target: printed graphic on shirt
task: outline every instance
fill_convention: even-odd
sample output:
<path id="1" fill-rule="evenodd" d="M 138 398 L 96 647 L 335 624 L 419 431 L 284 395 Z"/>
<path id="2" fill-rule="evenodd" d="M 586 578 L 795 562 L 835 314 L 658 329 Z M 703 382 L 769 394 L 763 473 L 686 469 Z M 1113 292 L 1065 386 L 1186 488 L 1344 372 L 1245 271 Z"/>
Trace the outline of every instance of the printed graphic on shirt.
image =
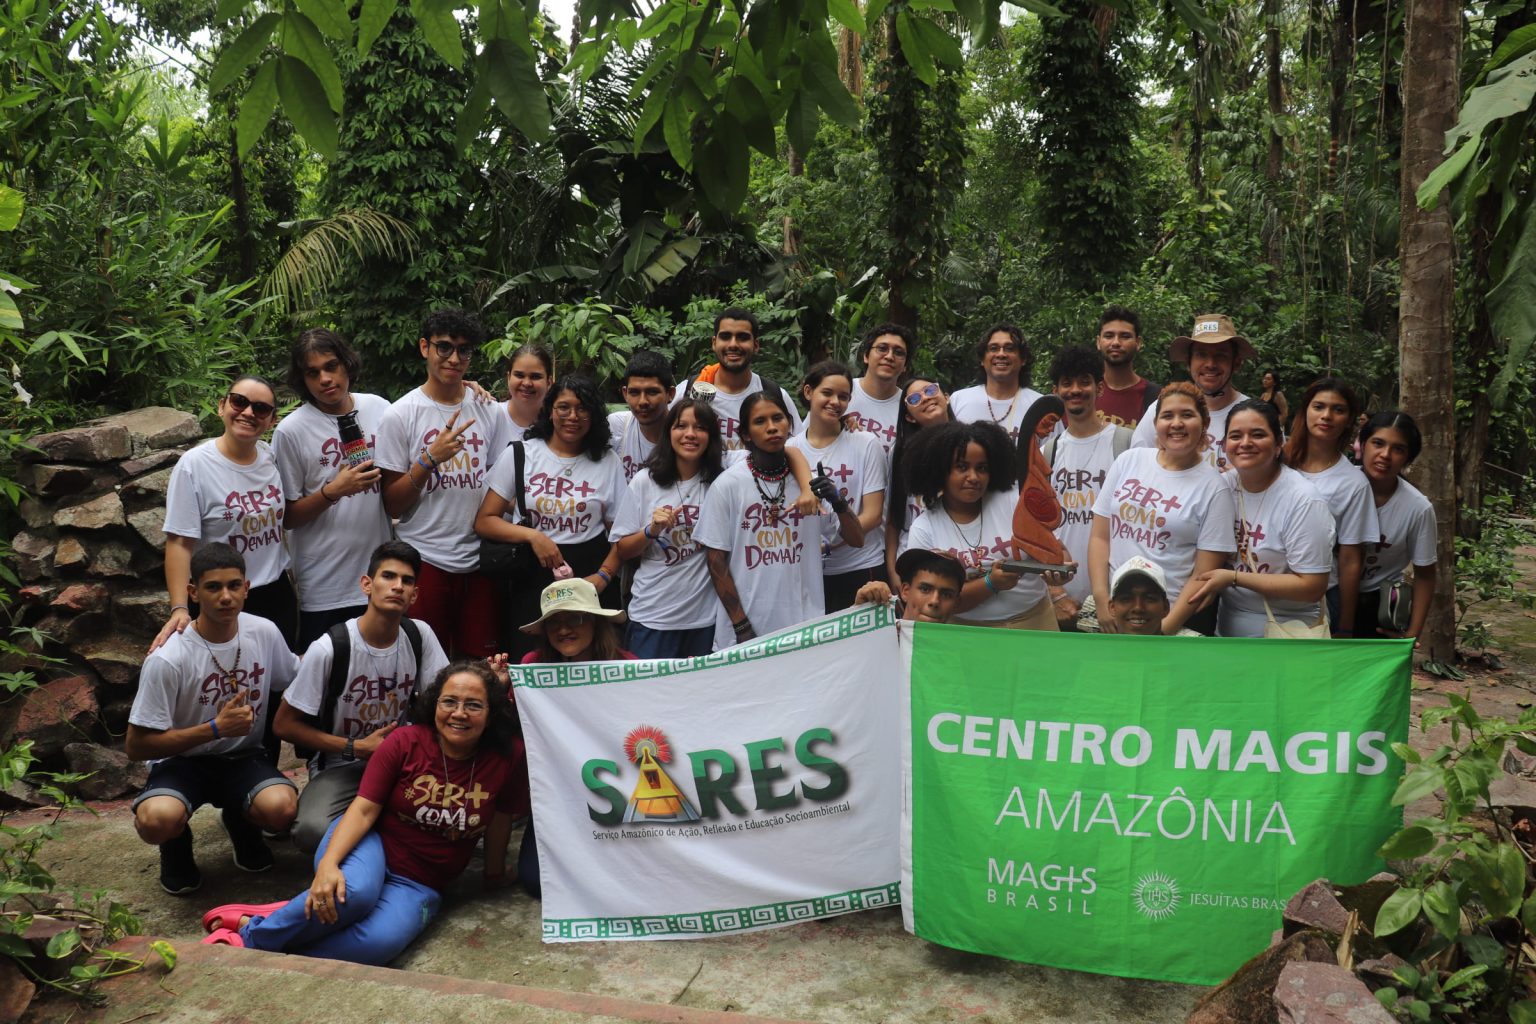
<path id="1" fill-rule="evenodd" d="M 799 536 L 799 527 L 804 517 L 790 505 L 777 513 L 761 501 L 747 505 L 738 526 L 740 530 L 753 535 L 752 541 L 745 545 L 744 552 L 745 567 L 749 570 L 763 565 L 798 564 L 802 558 L 804 545 Z"/>
<path id="2" fill-rule="evenodd" d="M 1127 539 L 1149 550 L 1165 551 L 1172 532 L 1163 528 L 1167 525 L 1166 515 L 1184 506 L 1177 495 L 1163 493 L 1157 489 L 1143 484 L 1137 479 L 1131 478 L 1124 481 L 1115 491 L 1114 499 L 1119 505 L 1111 521 L 1112 537 Z"/>
<path id="3" fill-rule="evenodd" d="M 441 462 L 429 479 L 424 489 L 425 493 L 454 490 L 479 490 L 483 487 L 487 461 L 483 450 L 489 442 L 476 430 L 472 428 L 459 436 L 464 443 L 463 449 L 450 459 Z M 419 447 L 428 449 L 443 431 L 443 427 L 433 427 L 421 435 Z"/>
<path id="4" fill-rule="evenodd" d="M 586 480 L 574 480 L 568 476 L 538 472 L 528 477 L 526 484 L 533 527 L 543 533 L 583 534 L 592 527 L 594 513 L 588 509 L 587 500 L 599 491 Z"/>
<path id="5" fill-rule="evenodd" d="M 1052 471 L 1052 482 L 1063 510 L 1063 521 L 1057 528 L 1058 534 L 1064 527 L 1081 526 L 1091 526 L 1093 503 L 1107 476 L 1107 467 L 1100 467 L 1097 471 L 1059 467 Z"/>
<path id="6" fill-rule="evenodd" d="M 232 490 L 224 497 L 222 519 L 238 524 L 236 530 L 230 535 L 229 542 L 236 550 L 246 553 L 271 545 L 281 545 L 283 537 L 281 521 L 285 507 L 281 490 L 274 484 L 262 489 Z"/>
<path id="7" fill-rule="evenodd" d="M 428 833 L 455 840 L 483 829 L 490 815 L 484 803 L 495 795 L 471 780 L 470 788 L 439 778 L 436 772 L 426 771 L 414 778 L 403 794 L 414 810 L 414 815 L 403 818 Z"/>
<path id="8" fill-rule="evenodd" d="M 697 504 L 681 504 L 672 507 L 675 514 L 674 523 L 670 528 L 657 534 L 654 541 L 662 553 L 662 564 L 669 568 L 681 564 L 696 555 L 700 547 L 693 539 L 693 533 L 698 521 L 701 506 Z"/>
<path id="9" fill-rule="evenodd" d="M 208 673 L 197 686 L 197 703 L 210 709 L 209 718 L 214 717 L 220 708 L 239 693 L 244 692 L 246 696 L 246 705 L 253 709 L 257 721 L 263 721 L 262 712 L 267 692 L 264 681 L 269 673 L 260 661 L 253 661 L 248 668 L 238 667 L 228 672 L 215 670 Z"/>

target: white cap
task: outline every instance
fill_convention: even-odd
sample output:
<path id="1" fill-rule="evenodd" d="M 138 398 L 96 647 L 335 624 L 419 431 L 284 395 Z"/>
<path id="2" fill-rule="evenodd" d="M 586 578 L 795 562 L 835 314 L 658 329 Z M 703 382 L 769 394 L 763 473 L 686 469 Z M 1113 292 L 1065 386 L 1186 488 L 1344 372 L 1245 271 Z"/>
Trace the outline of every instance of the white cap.
<path id="1" fill-rule="evenodd" d="M 1146 558 L 1138 555 L 1128 559 L 1119 566 L 1112 576 L 1110 592 L 1112 596 L 1120 587 L 1123 582 L 1134 576 L 1140 575 L 1148 579 L 1167 597 L 1166 575 L 1159 566 Z"/>

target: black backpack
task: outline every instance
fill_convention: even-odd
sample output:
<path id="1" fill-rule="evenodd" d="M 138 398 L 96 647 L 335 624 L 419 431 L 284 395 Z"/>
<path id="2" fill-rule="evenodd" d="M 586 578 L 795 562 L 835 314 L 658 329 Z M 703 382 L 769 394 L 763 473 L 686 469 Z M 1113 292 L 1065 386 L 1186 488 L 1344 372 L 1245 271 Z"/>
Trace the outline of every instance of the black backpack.
<path id="1" fill-rule="evenodd" d="M 327 634 L 331 642 L 333 650 L 332 663 L 318 714 L 310 716 L 312 724 L 323 733 L 332 733 L 335 722 L 335 707 L 346 685 L 350 670 L 350 638 L 346 621 L 332 626 Z M 422 656 L 422 640 L 419 626 L 411 618 L 403 618 L 400 625 L 407 638 L 412 650 L 419 679 Z M 307 759 L 316 752 L 305 748 L 295 748 L 298 755 Z M 347 651 L 345 658 L 337 652 Z"/>

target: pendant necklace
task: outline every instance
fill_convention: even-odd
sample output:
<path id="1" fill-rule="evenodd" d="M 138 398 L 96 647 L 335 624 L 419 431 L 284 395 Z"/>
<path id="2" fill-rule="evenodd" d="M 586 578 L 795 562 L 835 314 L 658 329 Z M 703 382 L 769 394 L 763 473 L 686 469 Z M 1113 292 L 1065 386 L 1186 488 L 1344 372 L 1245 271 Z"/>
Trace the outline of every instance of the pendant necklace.
<path id="1" fill-rule="evenodd" d="M 201 643 L 205 646 L 216 669 L 221 675 L 226 683 L 233 688 L 236 684 L 236 674 L 239 670 L 243 652 L 243 646 L 239 639 L 239 633 L 237 628 L 235 639 L 237 646 L 233 664 L 227 670 L 221 663 L 211 644 L 203 636 L 200 631 L 194 628 Z"/>
<path id="2" fill-rule="evenodd" d="M 770 525 L 777 525 L 783 514 L 787 484 L 788 468 L 787 459 L 783 468 L 776 474 L 761 471 L 757 466 L 754 459 L 749 454 L 748 465 L 753 481 L 765 508 Z M 764 481 L 777 484 L 776 490 L 771 493 L 762 486 Z"/>
<path id="3" fill-rule="evenodd" d="M 977 539 L 973 542 L 965 536 L 960 523 L 946 510 L 946 514 L 960 539 L 963 545 L 979 558 L 985 553 L 981 543 L 985 527 L 980 514 L 976 518 L 978 530 Z"/>
<path id="4" fill-rule="evenodd" d="M 474 791 L 474 780 L 475 768 L 478 757 L 478 749 L 471 759 L 469 775 L 469 784 L 464 789 L 465 795 Z M 444 774 L 443 781 L 445 788 L 450 783 L 448 760 L 445 749 L 440 746 L 440 753 L 442 757 Z M 458 831 L 467 833 L 468 813 L 468 808 L 466 804 L 466 828 Z M 443 805 L 443 810 L 449 809 L 446 798 Z"/>

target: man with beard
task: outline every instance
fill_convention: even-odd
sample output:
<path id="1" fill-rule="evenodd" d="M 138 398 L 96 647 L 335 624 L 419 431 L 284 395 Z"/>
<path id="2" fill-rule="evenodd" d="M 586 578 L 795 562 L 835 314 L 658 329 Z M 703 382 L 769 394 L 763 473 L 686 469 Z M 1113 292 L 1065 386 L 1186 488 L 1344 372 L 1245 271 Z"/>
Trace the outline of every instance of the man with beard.
<path id="1" fill-rule="evenodd" d="M 653 452 L 662 435 L 664 422 L 676 391 L 672 369 L 666 358 L 655 352 L 647 350 L 633 354 L 626 365 L 621 392 L 629 409 L 609 414 L 610 446 L 619 457 L 627 481 L 633 478 Z"/>
<path id="2" fill-rule="evenodd" d="M 957 422 L 989 422 L 999 425 L 1017 444 L 1020 426 L 1028 410 L 1042 395 L 1028 386 L 1033 363 L 1033 353 L 1021 330 L 1008 322 L 991 327 L 981 338 L 975 350 L 983 373 L 983 383 L 957 391 L 951 396 L 950 409 Z"/>
<path id="3" fill-rule="evenodd" d="M 791 436 L 802 431 L 801 417 L 790 393 L 772 381 L 767 381 L 751 369 L 758 352 L 758 322 L 754 313 L 741 307 L 727 307 L 716 316 L 712 340 L 712 351 L 719 362 L 708 367 L 679 394 L 709 401 L 718 416 L 723 445 L 727 452 L 744 448 L 739 414 L 743 402 L 747 397 L 771 386 L 782 395 L 788 414 Z"/>
<path id="4" fill-rule="evenodd" d="M 1205 459 L 1224 473 L 1228 468 L 1221 439 L 1225 437 L 1228 412 L 1234 405 L 1248 397 L 1233 387 L 1232 380 L 1244 360 L 1256 359 L 1256 351 L 1245 337 L 1237 333 L 1231 319 L 1224 314 L 1208 313 L 1197 316 L 1190 335 L 1176 338 L 1169 348 L 1169 359 L 1176 363 L 1186 363 L 1193 383 L 1203 392 L 1210 418 L 1206 440 Z M 1132 443 L 1134 447 L 1154 447 L 1156 443 L 1155 414 L 1144 417 L 1137 426 Z"/>
<path id="5" fill-rule="evenodd" d="M 1161 386 L 1142 377 L 1133 368 L 1141 346 L 1141 328 L 1139 314 L 1123 306 L 1112 305 L 1105 308 L 1100 317 L 1096 346 L 1104 361 L 1104 385 L 1097 404 L 1100 417 L 1107 422 L 1134 429 L 1145 411 L 1155 401 Z"/>

